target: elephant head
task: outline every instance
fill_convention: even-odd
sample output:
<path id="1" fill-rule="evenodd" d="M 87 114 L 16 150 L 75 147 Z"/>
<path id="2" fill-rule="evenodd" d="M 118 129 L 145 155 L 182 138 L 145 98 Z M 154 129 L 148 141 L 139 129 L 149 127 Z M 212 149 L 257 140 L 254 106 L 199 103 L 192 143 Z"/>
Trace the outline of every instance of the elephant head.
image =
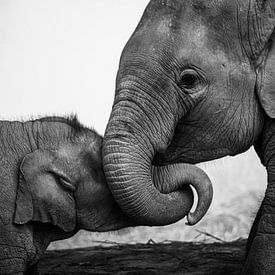
<path id="1" fill-rule="evenodd" d="M 273 43 L 274 33 L 274 1 L 262 0 L 205 1 L 201 0 L 151 0 L 145 11 L 141 20 L 123 51 L 117 76 L 115 97 L 112 110 L 105 134 L 103 148 L 103 161 L 106 178 L 114 197 L 125 213 L 134 219 L 149 225 L 166 224 L 174 221 L 187 214 L 188 210 L 184 201 L 188 196 L 178 188 L 181 184 L 187 183 L 197 187 L 199 198 L 199 203 L 194 213 L 188 217 L 189 223 L 194 224 L 204 215 L 210 203 L 212 194 L 211 185 L 206 177 L 194 164 L 219 158 L 228 155 L 235 155 L 246 150 L 255 142 L 261 131 L 265 113 L 271 117 L 275 117 L 274 69 L 275 52 Z"/>
<path id="2" fill-rule="evenodd" d="M 73 236 L 80 228 L 92 231 L 106 231 L 117 230 L 123 227 L 135 225 L 121 210 L 112 195 L 107 185 L 103 171 L 101 154 L 102 144 L 102 137 L 92 130 L 82 126 L 75 118 L 47 117 L 32 121 L 20 122 L 0 121 L 1 135 L 0 157 L 1 161 L 0 202 L 0 274 L 22 274 L 28 269 L 27 274 L 32 271 L 37 262 L 51 241 L 63 239 Z"/>
<path id="3" fill-rule="evenodd" d="M 102 137 L 92 130 L 81 126 L 77 121 L 73 121 L 60 118 L 44 118 L 43 121 L 44 128 L 42 132 L 45 136 L 43 141 L 41 141 L 37 149 L 25 155 L 21 162 L 19 170 L 19 181 L 17 189 L 16 204 L 14 219 L 14 223 L 22 225 L 31 222 L 47 223 L 55 226 L 65 232 L 75 232 L 80 229 L 84 229 L 92 231 L 104 231 L 115 230 L 130 225 L 129 220 L 122 213 L 112 196 L 106 183 L 102 165 L 101 153 L 102 143 Z M 41 123 L 41 119 L 35 123 Z M 64 233 L 60 233 L 61 238 Z"/>

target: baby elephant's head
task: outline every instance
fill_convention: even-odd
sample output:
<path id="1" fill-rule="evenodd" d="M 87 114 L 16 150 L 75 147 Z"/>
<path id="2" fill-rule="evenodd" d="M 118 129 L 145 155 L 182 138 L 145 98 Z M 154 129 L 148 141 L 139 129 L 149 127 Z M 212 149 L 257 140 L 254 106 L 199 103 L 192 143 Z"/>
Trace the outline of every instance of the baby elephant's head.
<path id="1" fill-rule="evenodd" d="M 101 148 L 102 138 L 96 133 L 89 129 L 80 127 L 78 128 L 62 123 L 57 124 L 53 122 L 53 127 L 54 131 L 44 131 L 38 143 L 41 145 L 37 149 L 24 157 L 20 165 L 19 182 L 17 192 L 14 220 L 15 224 L 24 224 L 32 221 L 46 223 L 54 225 L 66 232 L 71 232 L 83 229 L 94 231 L 105 231 L 116 230 L 130 225 L 127 217 L 123 214 L 111 195 L 106 183 L 103 171 L 101 156 Z"/>

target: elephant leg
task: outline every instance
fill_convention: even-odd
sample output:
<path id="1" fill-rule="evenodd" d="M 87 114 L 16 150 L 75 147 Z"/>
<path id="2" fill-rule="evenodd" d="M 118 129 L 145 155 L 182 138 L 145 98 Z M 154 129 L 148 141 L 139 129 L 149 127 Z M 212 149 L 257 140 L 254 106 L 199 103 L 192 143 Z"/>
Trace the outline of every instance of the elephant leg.
<path id="1" fill-rule="evenodd" d="M 259 223 L 262 213 L 263 204 L 261 204 L 261 206 L 258 211 L 251 228 L 247 242 L 246 249 L 245 259 L 246 258 L 247 258 L 252 245 L 253 241 L 254 240 L 256 236 Z"/>
<path id="2" fill-rule="evenodd" d="M 267 275 L 271 274 L 275 274 L 275 184 L 269 182 L 267 189 L 266 194 L 261 207 L 258 213 L 255 221 L 252 227 L 250 238 L 248 245 L 248 252 L 245 265 L 243 270 L 243 274 Z"/>
<path id="3" fill-rule="evenodd" d="M 23 275 L 25 272 L 27 260 L 27 253 L 24 247 L 24 246 L 19 243 L 17 243 L 15 239 L 19 237 L 15 234 L 12 235 L 14 236 L 10 236 L 4 232 L 0 230 L 0 274 L 21 274 Z M 15 238 L 10 238 L 10 237 L 14 237 Z"/>
<path id="4" fill-rule="evenodd" d="M 33 245 L 33 240 L 29 234 L 23 230 L 18 229 L 18 228 L 11 225 L 3 226 L 2 227 L 0 223 L 0 274 L 26 274 L 26 268 L 31 265 L 36 263 L 38 260 L 38 258 L 35 247 Z"/>

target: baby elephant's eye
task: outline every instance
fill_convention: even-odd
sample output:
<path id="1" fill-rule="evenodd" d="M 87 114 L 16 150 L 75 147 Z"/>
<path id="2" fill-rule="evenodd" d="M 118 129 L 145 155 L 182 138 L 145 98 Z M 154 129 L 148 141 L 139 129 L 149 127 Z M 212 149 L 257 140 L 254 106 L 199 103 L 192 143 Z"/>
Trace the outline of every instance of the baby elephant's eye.
<path id="1" fill-rule="evenodd" d="M 185 70 L 181 75 L 179 83 L 179 87 L 188 92 L 193 92 L 198 89 L 199 89 L 202 83 L 201 78 L 201 77 L 195 70 L 189 69 L 187 70 Z"/>
<path id="2" fill-rule="evenodd" d="M 59 176 L 59 180 L 61 184 L 62 184 L 64 188 L 69 189 L 69 190 L 74 192 L 75 191 L 75 187 L 72 185 L 68 179 L 63 177 L 64 176 Z"/>

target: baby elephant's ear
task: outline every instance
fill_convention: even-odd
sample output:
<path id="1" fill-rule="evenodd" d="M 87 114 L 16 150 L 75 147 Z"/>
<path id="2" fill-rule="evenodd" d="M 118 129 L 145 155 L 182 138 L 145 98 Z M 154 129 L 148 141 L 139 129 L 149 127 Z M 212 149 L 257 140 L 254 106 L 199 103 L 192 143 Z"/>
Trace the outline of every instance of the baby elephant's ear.
<path id="1" fill-rule="evenodd" d="M 24 224 L 30 221 L 39 221 L 45 223 L 50 223 L 57 226 L 67 232 L 73 231 L 76 225 L 76 216 L 75 201 L 73 195 L 73 189 L 69 182 L 65 181 L 66 176 L 60 168 L 56 167 L 53 161 L 56 157 L 56 152 L 45 150 L 37 150 L 25 156 L 21 163 L 18 187 L 17 192 L 14 222 L 18 224 Z"/>

